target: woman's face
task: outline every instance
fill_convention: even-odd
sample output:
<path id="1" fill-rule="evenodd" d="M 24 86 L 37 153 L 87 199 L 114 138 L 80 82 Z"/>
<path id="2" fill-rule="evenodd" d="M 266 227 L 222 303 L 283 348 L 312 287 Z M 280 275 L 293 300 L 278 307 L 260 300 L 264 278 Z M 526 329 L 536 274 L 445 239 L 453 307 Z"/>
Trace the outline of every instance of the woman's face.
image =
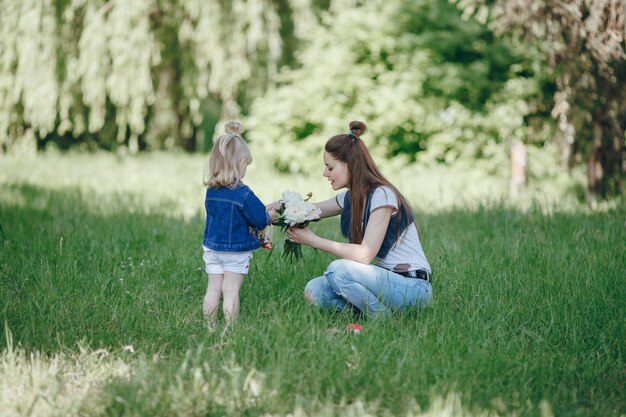
<path id="1" fill-rule="evenodd" d="M 349 185 L 350 175 L 348 169 L 347 164 L 336 159 L 328 152 L 324 152 L 323 158 L 325 165 L 325 169 L 323 175 L 325 177 L 330 181 L 332 189 L 337 190 L 347 187 Z"/>

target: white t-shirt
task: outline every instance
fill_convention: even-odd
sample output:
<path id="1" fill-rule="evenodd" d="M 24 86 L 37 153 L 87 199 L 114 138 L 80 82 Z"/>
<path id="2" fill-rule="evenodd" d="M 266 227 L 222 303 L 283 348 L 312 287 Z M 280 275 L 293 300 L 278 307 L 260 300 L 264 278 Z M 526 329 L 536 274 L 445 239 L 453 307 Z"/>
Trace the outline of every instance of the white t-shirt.
<path id="1" fill-rule="evenodd" d="M 420 241 L 414 221 L 405 230 L 400 236 L 398 240 L 391 248 L 384 258 L 376 257 L 375 264 L 380 267 L 393 271 L 401 272 L 421 269 L 425 270 L 430 274 L 431 268 L 426 258 Z M 382 186 L 375 189 L 371 199 L 370 213 L 380 208 L 387 207 L 393 208 L 392 216 L 396 216 L 398 211 L 398 204 L 396 195 L 390 187 Z M 339 206 L 343 209 L 344 201 L 347 191 L 344 191 L 336 196 L 336 200 Z"/>

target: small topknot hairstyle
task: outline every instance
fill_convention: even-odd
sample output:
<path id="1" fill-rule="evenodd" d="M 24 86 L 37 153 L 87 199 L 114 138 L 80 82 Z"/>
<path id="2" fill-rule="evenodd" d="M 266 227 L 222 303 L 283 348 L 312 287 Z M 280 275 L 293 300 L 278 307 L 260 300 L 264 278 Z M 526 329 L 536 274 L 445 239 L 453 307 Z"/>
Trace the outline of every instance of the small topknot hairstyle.
<path id="1" fill-rule="evenodd" d="M 244 127 L 240 122 L 234 121 L 230 121 L 225 124 L 225 133 L 217 139 L 215 143 L 218 147 L 219 151 L 223 156 L 227 156 L 227 148 L 233 139 L 242 139 L 241 135 L 244 131 Z"/>
<path id="2" fill-rule="evenodd" d="M 349 125 L 350 131 L 352 135 L 358 138 L 360 138 L 367 130 L 366 124 L 364 122 L 358 121 L 351 121 Z"/>
<path id="3" fill-rule="evenodd" d="M 242 124 L 239 122 L 235 121 L 231 121 L 225 124 L 225 133 L 228 134 L 239 136 L 244 132 L 244 128 Z"/>
<path id="4" fill-rule="evenodd" d="M 245 165 L 252 163 L 251 153 L 247 145 L 241 136 L 244 131 L 244 127 L 240 122 L 234 121 L 230 121 L 224 125 L 225 133 L 214 140 L 213 146 L 208 164 L 205 169 L 203 180 L 204 185 L 210 188 L 228 187 L 233 188 L 239 185 L 245 172 Z M 243 161 L 247 164 L 242 165 Z"/>

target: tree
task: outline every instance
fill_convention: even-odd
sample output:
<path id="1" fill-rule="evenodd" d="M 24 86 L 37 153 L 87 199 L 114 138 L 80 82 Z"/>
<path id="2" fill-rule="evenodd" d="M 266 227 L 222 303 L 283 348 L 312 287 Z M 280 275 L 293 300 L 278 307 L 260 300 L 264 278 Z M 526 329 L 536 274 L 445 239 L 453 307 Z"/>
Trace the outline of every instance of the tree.
<path id="1" fill-rule="evenodd" d="M 588 176 L 588 190 L 590 194 L 604 197 L 624 192 L 625 155 L 626 91 L 623 86 L 626 79 L 626 2 L 611 0 L 572 0 L 568 1 L 546 0 L 527 2 L 516 0 L 453 0 L 464 12 L 464 16 L 474 16 L 488 24 L 497 32 L 524 39 L 529 44 L 537 45 L 544 52 L 545 64 L 552 69 L 557 89 L 553 96 L 554 104 L 552 115 L 558 122 L 565 161 L 572 163 L 577 157 L 586 160 Z"/>
<path id="2" fill-rule="evenodd" d="M 335 0 L 321 17 L 319 24 L 310 29 L 297 58 L 297 65 L 281 73 L 274 88 L 254 103 L 249 119 L 254 140 L 259 144 L 276 137 L 275 147 L 267 151 L 260 146 L 255 152 L 263 153 L 282 170 L 312 172 L 319 162 L 301 155 L 319 154 L 326 138 L 346 129 L 347 122 L 352 119 L 364 119 L 375 134 L 366 137 L 371 150 L 380 156 L 424 163 L 480 165 L 490 173 L 508 172 L 508 145 L 514 140 L 525 136 L 527 127 L 525 117 L 536 111 L 528 105 L 531 97 L 539 96 L 540 82 L 530 68 L 529 59 L 513 45 L 495 37 L 490 29 L 476 22 L 464 22 L 454 4 L 433 0 L 369 1 Z"/>
<path id="3" fill-rule="evenodd" d="M 64 138 L 69 142 L 85 141 L 109 149 L 126 145 L 133 153 L 143 148 L 158 149 L 178 146 L 195 151 L 203 133 L 199 128 L 207 118 L 211 101 L 222 106 L 217 117 L 234 118 L 240 115 L 241 88 L 262 91 L 276 72 L 282 49 L 276 5 L 272 0 L 137 0 L 130 2 L 123 0 L 0 0 L 0 148 L 9 152 L 21 143 L 37 143 Z"/>

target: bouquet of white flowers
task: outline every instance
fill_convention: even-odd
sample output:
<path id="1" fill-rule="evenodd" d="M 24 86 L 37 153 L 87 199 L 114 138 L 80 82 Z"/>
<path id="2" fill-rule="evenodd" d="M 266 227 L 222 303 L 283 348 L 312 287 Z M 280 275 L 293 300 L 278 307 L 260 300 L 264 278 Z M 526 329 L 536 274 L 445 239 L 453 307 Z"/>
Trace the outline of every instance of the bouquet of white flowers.
<path id="1" fill-rule="evenodd" d="M 314 204 L 308 202 L 313 193 L 308 193 L 305 200 L 299 193 L 291 191 L 282 192 L 281 207 L 276 210 L 278 215 L 272 224 L 282 227 L 280 228 L 284 232 L 287 228 L 294 227 L 305 228 L 310 222 L 319 220 L 321 212 Z M 297 259 L 302 258 L 301 245 L 286 239 L 284 245 L 284 251 L 283 256 Z"/>

